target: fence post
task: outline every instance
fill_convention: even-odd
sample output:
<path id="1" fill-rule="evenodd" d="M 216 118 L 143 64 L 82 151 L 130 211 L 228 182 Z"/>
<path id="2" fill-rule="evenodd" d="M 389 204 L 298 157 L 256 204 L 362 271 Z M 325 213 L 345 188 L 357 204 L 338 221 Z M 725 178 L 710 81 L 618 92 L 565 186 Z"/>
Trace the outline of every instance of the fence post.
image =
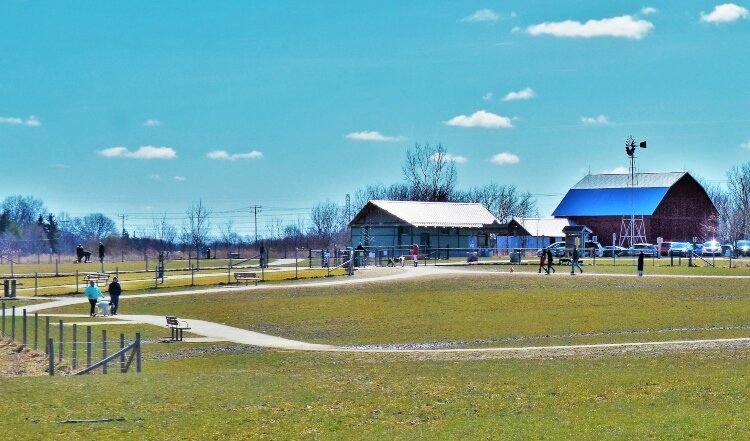
<path id="1" fill-rule="evenodd" d="M 140 373 L 142 371 L 141 354 L 141 335 L 139 331 L 137 334 L 136 332 L 136 344 L 135 348 L 136 352 L 136 372 Z"/>
<path id="2" fill-rule="evenodd" d="M 190 265 L 191 279 L 191 286 L 194 286 L 194 270 L 192 266 L 193 265 Z"/>
<path id="3" fill-rule="evenodd" d="M 158 266 L 155 266 L 154 273 L 154 289 L 157 289 L 158 285 Z"/>
<path id="4" fill-rule="evenodd" d="M 51 338 L 47 340 L 47 349 L 49 365 L 48 369 L 49 373 L 50 377 L 55 375 L 54 358 L 54 345 L 53 338 L 52 340 Z"/>
<path id="5" fill-rule="evenodd" d="M 59 320 L 59 338 L 60 336 L 59 345 L 59 361 L 62 362 L 63 356 L 63 345 L 64 343 L 63 336 L 64 338 L 63 320 Z"/>
<path id="6" fill-rule="evenodd" d="M 87 351 L 87 363 L 86 367 L 90 367 L 92 363 L 92 328 L 89 324 L 89 326 L 87 326 L 87 339 L 86 343 Z"/>
<path id="7" fill-rule="evenodd" d="M 6 310 L 5 303 L 3 303 L 2 306 L 2 336 L 4 337 L 6 334 Z"/>
<path id="8" fill-rule="evenodd" d="M 50 340 L 50 317 L 46 315 L 45 326 L 45 342 L 46 342 Z M 46 347 L 45 351 L 49 354 L 48 348 Z"/>
<path id="9" fill-rule="evenodd" d="M 106 359 L 107 355 L 107 334 L 106 330 L 102 330 L 102 359 Z M 105 362 L 102 367 L 102 370 L 103 374 L 107 374 L 107 363 Z"/>
<path id="10" fill-rule="evenodd" d="M 231 285 L 231 268 L 232 264 L 231 253 L 228 264 L 227 281 L 228 286 L 230 283 Z"/>
<path id="11" fill-rule="evenodd" d="M 76 272 L 75 276 L 76 280 L 76 291 L 74 292 L 78 293 L 79 291 L 79 273 L 77 269 Z"/>
<path id="12" fill-rule="evenodd" d="M 120 371 L 121 373 L 125 373 L 125 353 L 123 352 L 120 356 Z M 120 333 L 120 350 L 122 350 L 125 346 L 125 338 L 124 333 Z"/>
<path id="13" fill-rule="evenodd" d="M 59 254 L 57 254 L 55 264 L 55 276 L 58 277 L 59 277 Z"/>
<path id="14" fill-rule="evenodd" d="M 119 267 L 116 267 L 115 276 L 116 277 L 117 277 L 119 281 Z"/>
<path id="15" fill-rule="evenodd" d="M 23 309 L 22 330 L 22 344 L 24 347 L 27 346 L 27 312 L 25 308 Z"/>
<path id="16" fill-rule="evenodd" d="M 77 342 L 78 344 L 77 337 L 77 324 L 73 323 L 72 338 L 72 344 L 73 342 L 72 351 L 72 365 L 73 369 L 77 369 Z"/>
<path id="17" fill-rule="evenodd" d="M 34 312 L 34 351 L 38 350 L 38 313 Z"/>
<path id="18" fill-rule="evenodd" d="M 14 306 L 12 306 L 11 325 L 11 337 L 15 342 L 15 311 L 16 307 Z"/>
<path id="19" fill-rule="evenodd" d="M 35 272 L 34 275 L 34 295 L 37 296 L 38 294 L 38 272 Z"/>

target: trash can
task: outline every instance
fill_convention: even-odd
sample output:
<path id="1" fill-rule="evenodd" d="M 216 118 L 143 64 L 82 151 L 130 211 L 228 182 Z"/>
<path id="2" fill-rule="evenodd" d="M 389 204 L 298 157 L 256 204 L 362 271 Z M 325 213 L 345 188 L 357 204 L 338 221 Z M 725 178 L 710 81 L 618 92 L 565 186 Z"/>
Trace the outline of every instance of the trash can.
<path id="1" fill-rule="evenodd" d="M 510 253 L 510 263 L 513 264 L 520 264 L 521 262 L 521 253 L 517 250 L 515 250 Z"/>
<path id="2" fill-rule="evenodd" d="M 16 279 L 5 279 L 4 282 L 4 297 L 9 298 L 15 298 L 16 296 Z"/>

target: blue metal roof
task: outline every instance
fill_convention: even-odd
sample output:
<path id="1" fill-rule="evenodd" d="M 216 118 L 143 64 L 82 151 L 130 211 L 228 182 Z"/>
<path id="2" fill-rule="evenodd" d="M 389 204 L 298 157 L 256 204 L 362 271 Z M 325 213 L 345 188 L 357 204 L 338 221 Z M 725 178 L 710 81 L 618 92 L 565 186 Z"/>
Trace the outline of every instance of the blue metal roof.
<path id="1" fill-rule="evenodd" d="M 586 189 L 570 189 L 553 213 L 555 217 L 580 216 L 611 216 L 634 215 L 652 215 L 668 191 L 670 187 L 649 187 L 645 188 L 608 188 Z"/>

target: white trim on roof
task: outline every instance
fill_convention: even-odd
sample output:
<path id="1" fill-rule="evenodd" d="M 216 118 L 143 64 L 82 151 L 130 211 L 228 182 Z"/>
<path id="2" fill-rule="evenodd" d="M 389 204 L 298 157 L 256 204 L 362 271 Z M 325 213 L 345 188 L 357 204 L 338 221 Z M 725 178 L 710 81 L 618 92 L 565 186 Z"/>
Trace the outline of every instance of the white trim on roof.
<path id="1" fill-rule="evenodd" d="M 593 189 L 616 188 L 623 188 L 630 187 L 630 174 L 597 174 L 595 175 L 587 175 L 576 184 L 572 189 Z M 670 187 L 687 174 L 686 172 L 669 172 L 665 173 L 636 173 L 636 183 L 635 187 L 639 188 L 658 187 Z"/>
<path id="2" fill-rule="evenodd" d="M 513 220 L 523 227 L 532 237 L 566 237 L 563 231 L 563 227 L 577 225 L 575 222 L 566 218 L 555 218 L 551 217 L 547 218 L 518 218 L 514 217 Z"/>
<path id="3" fill-rule="evenodd" d="M 368 202 L 400 219 L 405 223 L 418 227 L 457 228 L 480 228 L 500 222 L 481 204 L 475 203 L 431 202 L 397 201 L 373 200 Z M 359 217 L 359 213 L 355 218 Z"/>

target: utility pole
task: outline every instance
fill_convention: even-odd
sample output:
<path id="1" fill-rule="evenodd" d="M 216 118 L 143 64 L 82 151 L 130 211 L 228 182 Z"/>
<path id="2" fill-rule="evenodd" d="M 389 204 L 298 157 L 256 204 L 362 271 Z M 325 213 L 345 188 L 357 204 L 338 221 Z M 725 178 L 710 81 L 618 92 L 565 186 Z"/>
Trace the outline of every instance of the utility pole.
<path id="1" fill-rule="evenodd" d="M 121 218 L 122 231 L 121 236 L 122 237 L 124 238 L 126 234 L 125 225 L 124 223 L 127 216 L 126 214 L 118 214 L 120 215 L 116 215 Z"/>
<path id="2" fill-rule="evenodd" d="M 254 205 L 254 206 L 250 207 L 253 209 L 254 217 L 254 223 L 255 241 L 256 245 L 258 243 L 258 239 L 257 220 L 257 216 L 258 212 L 261 208 L 261 206 Z"/>

